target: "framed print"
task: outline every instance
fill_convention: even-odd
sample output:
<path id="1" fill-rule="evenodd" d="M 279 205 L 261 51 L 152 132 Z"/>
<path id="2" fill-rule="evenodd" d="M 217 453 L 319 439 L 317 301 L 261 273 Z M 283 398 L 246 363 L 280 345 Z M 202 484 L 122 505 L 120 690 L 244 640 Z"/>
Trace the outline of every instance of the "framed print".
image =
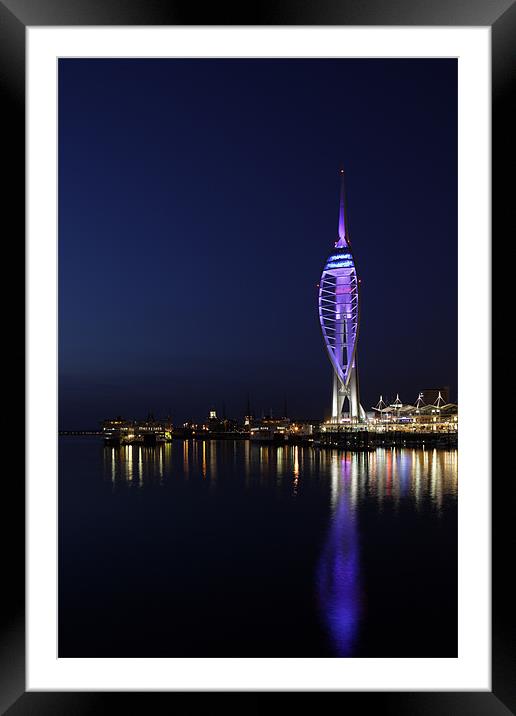
<path id="1" fill-rule="evenodd" d="M 299 9 L 283 2 L 230 17 L 224 7 L 196 15 L 174 3 L 30 3 L 2 0 L 0 7 L 2 85 L 8 142 L 6 208 L 19 232 L 11 247 L 21 266 L 26 245 L 26 481 L 8 480 L 10 605 L 3 624 L 2 708 L 9 713 L 80 713 L 120 707 L 140 711 L 158 700 L 173 704 L 178 692 L 334 692 L 356 708 L 365 704 L 394 713 L 516 713 L 513 625 L 506 568 L 510 555 L 510 487 L 491 468 L 491 223 L 505 222 L 510 187 L 500 179 L 509 161 L 505 144 L 514 120 L 508 102 L 514 70 L 514 3 L 433 4 L 416 12 L 411 4 L 346 3 Z"/>

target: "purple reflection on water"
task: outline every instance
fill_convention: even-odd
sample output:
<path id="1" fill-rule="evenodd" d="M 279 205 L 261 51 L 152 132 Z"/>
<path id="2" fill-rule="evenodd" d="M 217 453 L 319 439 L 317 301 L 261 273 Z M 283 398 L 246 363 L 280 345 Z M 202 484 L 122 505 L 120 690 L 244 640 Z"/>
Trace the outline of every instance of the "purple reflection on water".
<path id="1" fill-rule="evenodd" d="M 352 656 L 353 648 L 358 629 L 360 613 L 359 566 L 358 540 L 355 519 L 352 509 L 349 488 L 348 463 L 342 462 L 342 468 L 339 475 L 339 496 L 328 535 L 317 570 L 317 587 L 320 611 L 335 649 L 336 655 L 341 657 Z"/>

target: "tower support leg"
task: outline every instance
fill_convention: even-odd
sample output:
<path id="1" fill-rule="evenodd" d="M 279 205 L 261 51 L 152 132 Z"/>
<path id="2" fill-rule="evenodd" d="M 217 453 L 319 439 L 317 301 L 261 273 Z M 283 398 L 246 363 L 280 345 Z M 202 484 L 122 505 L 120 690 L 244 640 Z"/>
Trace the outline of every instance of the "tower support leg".
<path id="1" fill-rule="evenodd" d="M 356 371 L 356 367 L 352 366 L 349 384 L 349 393 L 350 415 L 351 419 L 359 419 L 359 403 L 358 384 Z"/>
<path id="2" fill-rule="evenodd" d="M 336 373 L 333 373 L 333 388 L 332 411 L 332 421 L 339 421 L 342 416 L 342 412 L 345 396 L 342 391 L 340 381 Z"/>

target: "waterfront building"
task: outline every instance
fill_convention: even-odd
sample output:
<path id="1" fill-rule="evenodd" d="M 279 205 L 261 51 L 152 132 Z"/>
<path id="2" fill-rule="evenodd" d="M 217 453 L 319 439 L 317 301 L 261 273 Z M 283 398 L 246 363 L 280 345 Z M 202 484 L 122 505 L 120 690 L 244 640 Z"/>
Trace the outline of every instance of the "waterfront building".
<path id="1" fill-rule="evenodd" d="M 310 438 L 316 433 L 320 430 L 320 421 L 312 421 L 308 422 L 304 421 L 296 421 L 291 423 L 289 433 L 290 437 L 297 438 Z"/>
<path id="2" fill-rule="evenodd" d="M 135 425 L 134 421 L 129 421 L 118 415 L 116 418 L 105 419 L 101 424 L 102 430 L 102 434 L 106 443 L 116 445 L 130 442 L 134 439 L 135 429 Z"/>
<path id="3" fill-rule="evenodd" d="M 269 442 L 275 440 L 283 441 L 288 437 L 290 422 L 289 418 L 273 418 L 272 415 L 258 420 L 254 420 L 250 425 L 250 437 L 252 441 Z"/>
<path id="4" fill-rule="evenodd" d="M 201 427 L 211 433 L 217 434 L 222 433 L 236 432 L 238 428 L 237 421 L 226 417 L 225 415 L 221 418 L 217 417 L 216 411 L 211 408 L 207 422 Z"/>
<path id="5" fill-rule="evenodd" d="M 368 424 L 368 428 L 372 431 L 390 430 L 420 432 L 457 432 L 458 426 L 458 408 L 457 404 L 445 401 L 439 389 L 434 403 L 428 404 L 423 399 L 424 391 L 420 392 L 414 405 L 410 404 L 403 404 L 398 395 L 392 404 L 386 405 L 381 395 L 377 405 L 373 408 L 374 417 Z"/>
<path id="6" fill-rule="evenodd" d="M 339 423 L 344 420 L 344 409 L 347 403 L 349 420 L 357 423 L 366 419 L 365 411 L 360 403 L 357 358 L 357 346 L 360 318 L 360 284 L 352 251 L 348 222 L 344 182 L 344 170 L 340 169 L 341 180 L 338 231 L 338 238 L 324 266 L 319 286 L 319 318 L 325 344 L 333 370 L 332 422 Z"/>
<path id="7" fill-rule="evenodd" d="M 113 419 L 105 419 L 102 423 L 102 434 L 107 444 L 118 445 L 137 443 L 142 443 L 145 445 L 152 445 L 166 440 L 171 438 L 173 427 L 170 418 L 163 422 L 155 419 L 150 413 L 146 420 L 137 421 L 135 420 L 126 420 L 120 416 Z"/>

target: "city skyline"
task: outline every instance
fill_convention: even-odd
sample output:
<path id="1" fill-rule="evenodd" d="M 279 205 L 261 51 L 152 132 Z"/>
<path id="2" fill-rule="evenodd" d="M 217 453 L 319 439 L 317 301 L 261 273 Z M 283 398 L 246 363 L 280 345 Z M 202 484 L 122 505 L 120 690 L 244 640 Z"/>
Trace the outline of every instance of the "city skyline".
<path id="1" fill-rule="evenodd" d="M 336 170 L 345 165 L 354 247 L 363 283 L 360 346 L 362 403 L 368 412 L 382 393 L 400 394 L 404 402 L 412 402 L 423 387 L 449 385 L 452 399 L 456 396 L 457 349 L 456 124 L 456 60 L 94 60 L 59 61 L 59 288 L 60 428 L 95 426 L 107 415 L 167 415 L 198 419 L 213 405 L 233 416 L 243 415 L 249 393 L 254 411 L 281 410 L 286 397 L 293 416 L 328 418 L 331 370 L 321 345 L 317 311 L 317 285 L 325 252 L 335 234 Z"/>

